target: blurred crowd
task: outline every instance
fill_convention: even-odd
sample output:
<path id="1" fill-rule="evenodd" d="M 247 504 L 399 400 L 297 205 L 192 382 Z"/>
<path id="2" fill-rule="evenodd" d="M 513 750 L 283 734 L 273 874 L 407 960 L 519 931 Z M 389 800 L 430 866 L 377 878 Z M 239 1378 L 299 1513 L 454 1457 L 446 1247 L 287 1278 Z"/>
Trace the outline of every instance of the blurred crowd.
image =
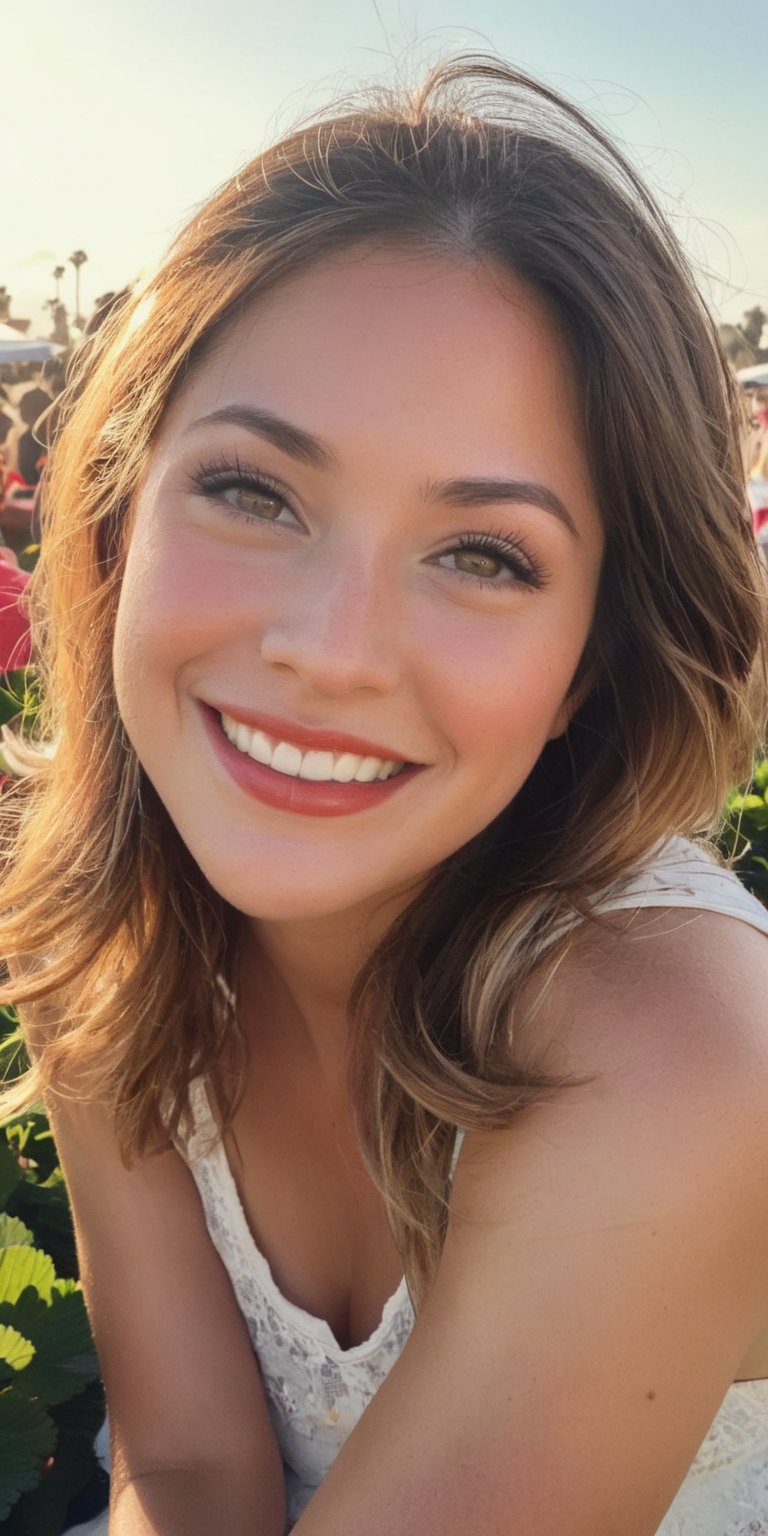
<path id="1" fill-rule="evenodd" d="M 66 387 L 71 396 L 76 359 L 107 318 L 124 303 L 130 292 L 127 288 L 101 296 L 76 345 L 40 364 L 18 361 L 0 364 L 0 550 L 5 558 L 38 545 L 41 535 L 41 506 L 45 467 L 58 417 L 55 404 Z"/>
<path id="2" fill-rule="evenodd" d="M 0 532 L 5 547 L 15 548 L 21 540 L 25 545 L 38 540 L 40 528 L 36 527 L 39 490 L 48 453 L 47 417 L 65 385 L 65 369 L 58 359 L 52 359 L 39 369 L 29 364 L 10 364 L 0 368 L 0 474 L 2 478 L 2 498 L 0 502 Z"/>

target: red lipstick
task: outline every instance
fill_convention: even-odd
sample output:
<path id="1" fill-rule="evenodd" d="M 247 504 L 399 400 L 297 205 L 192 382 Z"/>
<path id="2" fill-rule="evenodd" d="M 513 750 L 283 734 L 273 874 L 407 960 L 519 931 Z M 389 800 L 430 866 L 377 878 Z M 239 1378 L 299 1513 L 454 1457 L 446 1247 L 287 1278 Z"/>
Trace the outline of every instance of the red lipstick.
<path id="1" fill-rule="evenodd" d="M 200 709 L 206 732 L 218 760 L 233 780 L 243 791 L 273 808 L 303 815 L 326 817 L 353 814 L 383 804 L 402 789 L 422 770 L 424 765 L 409 763 L 393 777 L 368 783 L 306 780 L 279 772 L 257 762 L 230 742 L 222 727 L 220 716 L 222 712 L 253 730 L 262 730 L 275 741 L 284 740 L 306 749 L 345 752 L 402 762 L 407 761 L 387 748 L 341 733 L 316 730 L 238 708 L 200 703 Z"/>

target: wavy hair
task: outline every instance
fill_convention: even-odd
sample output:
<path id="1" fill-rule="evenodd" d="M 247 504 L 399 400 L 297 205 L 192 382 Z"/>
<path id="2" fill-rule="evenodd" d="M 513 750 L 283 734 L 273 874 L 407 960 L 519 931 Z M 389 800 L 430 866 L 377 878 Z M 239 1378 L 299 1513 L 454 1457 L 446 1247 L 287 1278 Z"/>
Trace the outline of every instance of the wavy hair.
<path id="1" fill-rule="evenodd" d="M 630 163 L 574 104 L 493 56 L 460 56 L 437 64 L 417 86 L 377 87 L 306 122 L 242 169 L 188 222 L 142 295 L 129 298 L 89 342 L 67 395 L 49 474 L 42 555 L 31 585 L 35 651 L 44 677 L 41 735 L 56 751 L 27 753 L 31 770 L 4 801 L 5 873 L 0 896 L 0 951 L 11 969 L 0 999 L 17 1003 L 34 1049 L 31 1072 L 3 1092 L 5 1115 L 58 1088 L 107 1103 L 126 1164 L 180 1134 L 191 1077 L 216 1072 L 227 1125 L 243 1081 L 243 1049 L 233 997 L 236 919 L 193 862 L 128 743 L 118 714 L 112 675 L 112 641 L 132 506 L 169 399 L 240 308 L 325 255 L 361 242 L 390 243 L 500 263 L 542 296 L 560 322 L 579 391 L 581 423 L 607 544 L 594 627 L 578 673 L 591 687 L 564 737 L 548 744 L 526 785 L 497 820 L 436 870 L 427 888 L 398 920 L 356 982 L 350 1005 L 350 1074 L 365 1156 L 383 1194 L 414 1298 L 423 1299 L 441 1247 L 454 1128 L 498 1127 L 558 1082 L 515 1058 L 515 1025 L 532 976 L 542 997 L 592 899 L 670 833 L 707 835 L 732 784 L 747 777 L 765 716 L 765 613 L 762 576 L 748 525 L 735 387 L 707 312 L 672 230 Z"/>

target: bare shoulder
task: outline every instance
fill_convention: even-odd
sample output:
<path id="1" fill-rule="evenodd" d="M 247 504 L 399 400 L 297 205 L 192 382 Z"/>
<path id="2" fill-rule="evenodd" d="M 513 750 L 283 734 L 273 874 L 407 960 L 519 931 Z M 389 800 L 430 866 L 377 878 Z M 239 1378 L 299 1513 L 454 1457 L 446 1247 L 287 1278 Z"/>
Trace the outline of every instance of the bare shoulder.
<path id="1" fill-rule="evenodd" d="M 456 1179 L 454 1210 L 479 1217 L 523 1214 L 556 1225 L 565 1221 L 616 1223 L 675 1212 L 690 1239 L 728 1232 L 745 1247 L 745 1262 L 764 1283 L 768 1244 L 752 1243 L 752 1232 L 768 1229 L 768 937 L 736 918 L 700 910 L 657 908 L 608 926 L 588 925 L 580 932 L 543 1001 L 533 987 L 517 1043 L 521 1059 L 570 1081 L 514 1120 L 508 1130 L 467 1136 Z"/>
<path id="2" fill-rule="evenodd" d="M 596 1074 L 648 1090 L 649 1081 L 663 1078 L 668 1088 L 685 1088 L 687 1098 L 698 1084 L 704 1092 L 715 1086 L 724 1103 L 730 1091 L 759 1101 L 768 1086 L 768 1015 L 765 1004 L 768 981 L 768 936 L 738 918 L 699 909 L 661 907 L 611 915 L 610 921 L 583 925 L 549 989 L 540 995 L 535 979 L 523 1003 L 516 1044 L 523 1060 L 560 1074 Z"/>

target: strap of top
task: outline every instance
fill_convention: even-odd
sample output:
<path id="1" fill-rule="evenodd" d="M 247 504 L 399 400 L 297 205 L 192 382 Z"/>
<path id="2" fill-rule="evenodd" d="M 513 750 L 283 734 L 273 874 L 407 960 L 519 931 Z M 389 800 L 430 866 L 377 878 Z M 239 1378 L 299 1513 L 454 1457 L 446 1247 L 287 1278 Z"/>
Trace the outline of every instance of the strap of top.
<path id="1" fill-rule="evenodd" d="M 596 914 L 633 908 L 658 907 L 691 908 L 716 912 L 742 920 L 768 935 L 768 910 L 749 892 L 734 872 L 725 867 L 703 846 L 679 837 L 674 837 L 657 846 L 642 866 L 604 891 L 593 905 Z"/>

